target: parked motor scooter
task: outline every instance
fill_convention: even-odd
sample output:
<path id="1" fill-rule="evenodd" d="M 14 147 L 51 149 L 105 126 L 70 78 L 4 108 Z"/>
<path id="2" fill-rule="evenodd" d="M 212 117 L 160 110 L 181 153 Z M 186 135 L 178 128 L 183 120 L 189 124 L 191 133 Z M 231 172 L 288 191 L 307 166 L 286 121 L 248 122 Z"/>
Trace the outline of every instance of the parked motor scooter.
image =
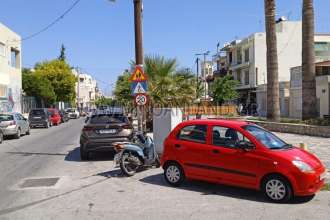
<path id="1" fill-rule="evenodd" d="M 137 172 L 144 169 L 150 168 L 154 166 L 158 168 L 160 165 L 160 160 L 156 152 L 154 144 L 152 138 L 148 136 L 141 133 L 136 133 L 133 138 L 133 142 L 129 142 L 115 143 L 114 146 L 115 151 L 117 152 L 114 158 L 115 167 L 121 166 L 120 167 L 124 175 L 129 176 L 133 176 Z"/>

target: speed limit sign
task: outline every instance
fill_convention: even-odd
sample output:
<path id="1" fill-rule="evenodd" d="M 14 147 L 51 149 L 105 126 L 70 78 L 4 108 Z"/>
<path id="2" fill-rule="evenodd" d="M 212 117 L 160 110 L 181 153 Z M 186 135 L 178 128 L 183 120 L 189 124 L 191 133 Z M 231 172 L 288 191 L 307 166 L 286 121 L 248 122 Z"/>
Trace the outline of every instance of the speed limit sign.
<path id="1" fill-rule="evenodd" d="M 135 103 L 139 106 L 141 106 L 146 105 L 147 101 L 148 101 L 147 96 L 146 94 L 137 94 L 135 97 Z"/>

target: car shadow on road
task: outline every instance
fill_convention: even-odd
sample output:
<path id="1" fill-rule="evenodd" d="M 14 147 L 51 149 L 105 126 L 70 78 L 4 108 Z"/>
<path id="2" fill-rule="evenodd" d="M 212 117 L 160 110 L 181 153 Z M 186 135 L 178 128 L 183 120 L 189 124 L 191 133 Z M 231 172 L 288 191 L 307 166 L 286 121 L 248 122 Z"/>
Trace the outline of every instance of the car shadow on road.
<path id="1" fill-rule="evenodd" d="M 272 203 L 271 201 L 267 200 L 261 192 L 253 190 L 218 184 L 214 184 L 201 181 L 193 180 L 186 180 L 181 186 L 176 188 L 176 189 L 180 190 L 184 190 L 198 192 L 204 196 L 215 195 L 240 199 L 258 202 L 267 203 Z M 150 184 L 174 188 L 168 184 L 165 180 L 162 174 L 156 174 L 154 175 L 148 176 L 141 179 L 139 181 Z M 299 204 L 304 203 L 309 201 L 314 197 L 310 196 L 308 197 L 298 197 L 291 201 L 286 204 Z"/>
<path id="2" fill-rule="evenodd" d="M 66 155 L 64 160 L 66 161 L 81 162 L 85 162 L 102 161 L 112 161 L 114 157 L 114 153 L 110 152 L 106 152 L 90 153 L 89 158 L 89 160 L 81 160 L 79 147 L 76 147 L 76 148 L 72 150 Z"/>

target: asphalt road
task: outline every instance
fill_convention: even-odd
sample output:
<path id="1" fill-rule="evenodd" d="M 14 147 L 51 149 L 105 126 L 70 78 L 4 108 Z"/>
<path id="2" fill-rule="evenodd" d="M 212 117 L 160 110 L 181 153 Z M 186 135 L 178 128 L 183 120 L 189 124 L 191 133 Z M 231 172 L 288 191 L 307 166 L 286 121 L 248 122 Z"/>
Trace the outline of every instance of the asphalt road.
<path id="1" fill-rule="evenodd" d="M 80 130 L 83 124 L 83 118 L 49 129 L 33 129 L 30 136 L 25 136 L 18 140 L 6 140 L 0 147 L 0 219 L 132 219 L 270 219 L 330 219 L 330 192 L 319 192 L 312 200 L 301 199 L 289 204 L 275 204 L 267 202 L 259 192 L 225 186 L 192 181 L 187 182 L 180 188 L 169 187 L 164 181 L 161 169 L 152 169 L 138 174 L 130 178 L 123 177 L 118 170 L 113 168 L 112 156 L 105 154 L 95 154 L 90 162 L 81 162 L 78 147 Z M 35 183 L 51 184 L 45 187 L 24 187 L 32 183 L 28 179 L 39 179 Z M 40 181 L 45 178 L 59 178 L 57 183 L 53 185 L 48 181 Z"/>

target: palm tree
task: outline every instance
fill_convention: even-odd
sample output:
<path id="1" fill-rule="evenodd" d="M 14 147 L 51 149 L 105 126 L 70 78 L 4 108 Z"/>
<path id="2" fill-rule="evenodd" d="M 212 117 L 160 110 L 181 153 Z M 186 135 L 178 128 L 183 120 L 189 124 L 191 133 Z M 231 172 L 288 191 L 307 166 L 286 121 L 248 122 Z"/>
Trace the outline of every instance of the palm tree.
<path id="1" fill-rule="evenodd" d="M 302 112 L 302 119 L 304 120 L 316 117 L 316 103 L 317 105 L 316 96 L 315 68 L 315 61 L 314 38 L 314 17 L 313 0 L 303 0 L 302 17 L 302 107 L 303 105 Z"/>
<path id="2" fill-rule="evenodd" d="M 280 119 L 279 91 L 278 72 L 278 68 L 277 45 L 276 31 L 275 14 L 275 0 L 264 0 L 265 12 L 266 35 L 267 53 L 267 119 L 274 121 L 279 121 Z"/>

